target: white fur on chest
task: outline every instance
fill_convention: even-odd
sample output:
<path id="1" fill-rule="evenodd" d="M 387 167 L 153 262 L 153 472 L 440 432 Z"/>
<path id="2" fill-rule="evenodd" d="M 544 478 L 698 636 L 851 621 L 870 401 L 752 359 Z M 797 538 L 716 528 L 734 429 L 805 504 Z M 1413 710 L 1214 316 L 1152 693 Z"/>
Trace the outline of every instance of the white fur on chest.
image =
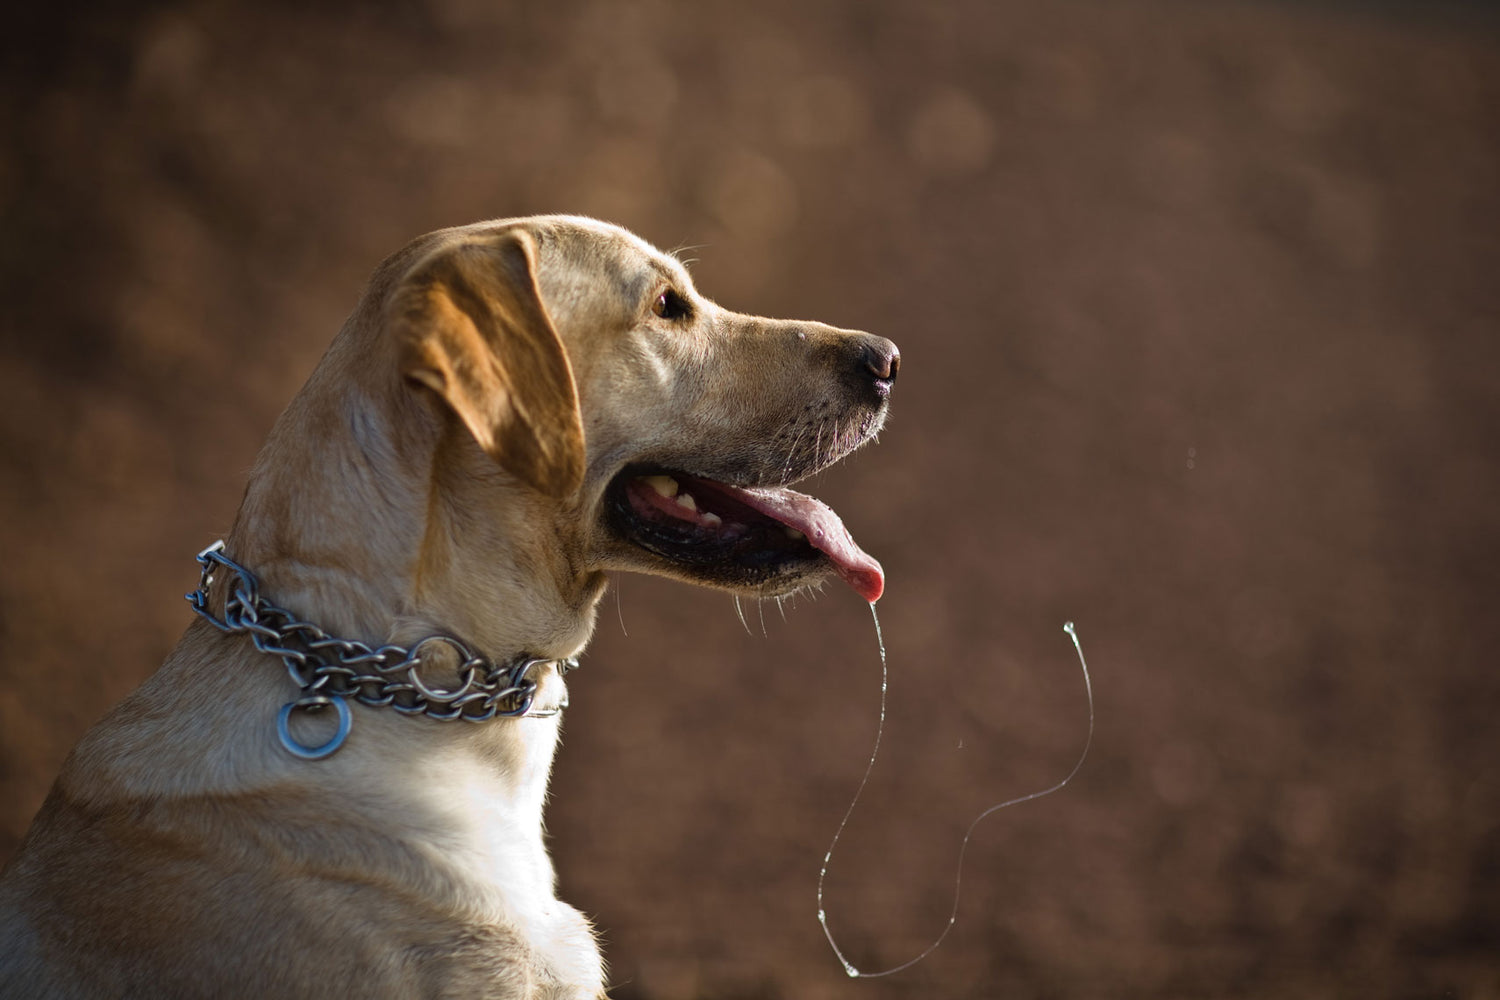
<path id="1" fill-rule="evenodd" d="M 552 754 L 558 738 L 556 720 L 521 719 L 499 723 L 524 730 L 522 752 L 494 756 L 474 754 L 472 747 L 460 747 L 430 763 L 416 787 L 406 789 L 425 815 L 423 836 L 430 839 L 434 863 L 450 872 L 458 884 L 470 886 L 475 895 L 473 904 L 506 920 L 527 925 L 547 917 L 554 891 L 554 873 L 543 842 L 543 809 Z"/>
<path id="2" fill-rule="evenodd" d="M 557 898 L 554 872 L 543 838 L 543 811 L 552 760 L 558 741 L 559 717 L 500 720 L 478 727 L 505 726 L 504 739 L 461 740 L 427 761 L 420 775 L 406 772 L 398 796 L 410 804 L 407 835 L 457 898 L 453 902 L 473 920 L 514 928 L 529 943 L 543 979 L 578 988 L 557 995 L 591 997 L 601 994 L 603 973 L 602 962 L 590 923 L 574 908 Z M 558 688 L 545 691 L 550 705 L 560 696 L 561 681 L 553 679 Z"/>

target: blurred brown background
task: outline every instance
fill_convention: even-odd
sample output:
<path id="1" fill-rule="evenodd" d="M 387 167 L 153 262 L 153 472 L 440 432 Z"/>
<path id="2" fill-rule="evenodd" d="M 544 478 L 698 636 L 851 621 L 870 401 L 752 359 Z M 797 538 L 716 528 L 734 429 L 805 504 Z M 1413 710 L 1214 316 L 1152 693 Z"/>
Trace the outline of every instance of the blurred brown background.
<path id="1" fill-rule="evenodd" d="M 918 954 L 946 923 L 961 830 L 985 806 L 1053 784 L 1072 766 L 1087 729 L 1082 680 L 1062 623 L 1077 621 L 1099 696 L 1095 751 L 1064 793 L 989 817 L 970 843 L 957 929 L 925 963 L 886 980 L 846 979 L 816 923 L 815 877 L 874 739 L 880 672 L 868 611 L 845 588 L 738 618 L 729 597 L 633 576 L 617 580 L 576 684 L 549 815 L 564 896 L 598 918 L 620 998 L 1500 997 L 1500 614 L 1500 20 L 1477 5 L 860 0 L 739 4 L 444 0 L 316 5 L 194 0 L 180 4 L 39 4 L 9 16 L 0 107 L 0 399 L 0 857 L 11 852 L 67 750 L 91 721 L 153 669 L 188 621 L 195 552 L 227 529 L 257 446 L 330 339 L 378 259 L 421 231 L 483 218 L 555 210 L 599 215 L 690 254 L 703 290 L 733 308 L 865 328 L 896 339 L 905 354 L 893 421 L 879 443 L 814 483 L 890 574 L 880 611 L 891 656 L 891 713 L 881 759 L 827 880 L 829 922 L 858 966 L 882 969 Z"/>

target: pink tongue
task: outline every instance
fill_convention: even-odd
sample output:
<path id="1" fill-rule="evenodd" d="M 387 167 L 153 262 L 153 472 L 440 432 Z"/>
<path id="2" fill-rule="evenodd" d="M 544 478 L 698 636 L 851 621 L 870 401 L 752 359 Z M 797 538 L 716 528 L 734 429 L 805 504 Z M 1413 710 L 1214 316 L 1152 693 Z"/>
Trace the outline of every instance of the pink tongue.
<path id="1" fill-rule="evenodd" d="M 879 563 L 857 545 L 837 514 L 828 506 L 815 498 L 786 489 L 733 487 L 731 491 L 741 502 L 787 526 L 802 532 L 812 546 L 829 557 L 839 574 L 855 591 L 872 604 L 882 596 L 884 584 L 883 572 Z"/>

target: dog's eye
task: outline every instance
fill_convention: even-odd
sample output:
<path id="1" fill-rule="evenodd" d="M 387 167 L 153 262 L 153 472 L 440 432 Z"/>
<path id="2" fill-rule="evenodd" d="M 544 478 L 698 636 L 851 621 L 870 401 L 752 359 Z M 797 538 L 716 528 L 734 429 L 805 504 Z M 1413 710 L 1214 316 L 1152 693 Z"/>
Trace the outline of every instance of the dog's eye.
<path id="1" fill-rule="evenodd" d="M 691 311 L 689 304 L 684 298 L 673 290 L 667 289 L 658 295 L 652 306 L 652 312 L 658 317 L 669 320 L 674 320 L 687 317 Z"/>

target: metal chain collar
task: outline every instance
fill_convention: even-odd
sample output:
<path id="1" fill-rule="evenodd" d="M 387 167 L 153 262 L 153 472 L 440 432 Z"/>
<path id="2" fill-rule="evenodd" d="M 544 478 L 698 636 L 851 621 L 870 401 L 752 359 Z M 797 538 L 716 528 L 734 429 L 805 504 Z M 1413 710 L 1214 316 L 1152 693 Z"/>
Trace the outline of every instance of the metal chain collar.
<path id="1" fill-rule="evenodd" d="M 389 644 L 375 648 L 354 640 L 340 639 L 270 603 L 259 592 L 259 582 L 251 572 L 225 555 L 222 539 L 197 555 L 201 570 L 199 589 L 185 596 L 195 612 L 225 633 L 247 632 L 258 651 L 279 657 L 303 695 L 281 707 L 277 725 L 280 742 L 288 752 L 308 760 L 331 756 L 343 743 L 352 724 L 347 698 L 372 707 L 388 707 L 406 715 L 423 715 L 438 721 L 484 722 L 497 717 L 552 716 L 559 710 L 531 711 L 538 684 L 529 674 L 536 666 L 553 662 L 562 674 L 578 666 L 577 659 L 553 660 L 524 654 L 503 665 L 474 654 L 461 641 L 443 634 L 430 635 L 408 648 Z M 338 729 L 330 740 L 319 746 L 306 746 L 291 736 L 288 725 L 292 711 L 318 712 L 332 706 L 338 715 Z M 459 656 L 458 685 L 450 690 L 425 684 L 419 671 L 424 656 L 445 645 Z M 219 566 L 235 573 L 221 620 L 208 607 L 208 591 Z"/>

